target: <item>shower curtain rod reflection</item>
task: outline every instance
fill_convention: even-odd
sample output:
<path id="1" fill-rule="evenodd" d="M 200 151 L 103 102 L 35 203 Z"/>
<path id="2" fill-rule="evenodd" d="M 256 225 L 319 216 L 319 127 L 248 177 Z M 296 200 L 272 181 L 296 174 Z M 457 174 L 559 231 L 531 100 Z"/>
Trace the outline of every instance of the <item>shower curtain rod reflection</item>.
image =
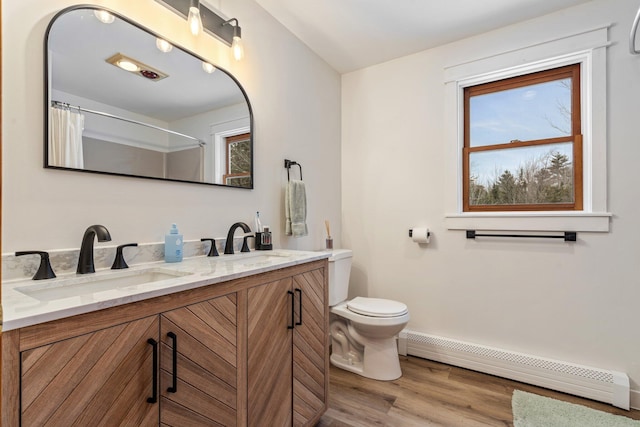
<path id="1" fill-rule="evenodd" d="M 55 100 L 50 102 L 53 107 L 59 107 L 73 109 L 84 112 L 103 116 L 151 128 L 179 136 L 196 141 L 200 147 L 204 147 L 207 143 L 195 137 L 191 136 L 167 129 L 143 122 L 118 116 L 103 112 L 84 108 Z"/>

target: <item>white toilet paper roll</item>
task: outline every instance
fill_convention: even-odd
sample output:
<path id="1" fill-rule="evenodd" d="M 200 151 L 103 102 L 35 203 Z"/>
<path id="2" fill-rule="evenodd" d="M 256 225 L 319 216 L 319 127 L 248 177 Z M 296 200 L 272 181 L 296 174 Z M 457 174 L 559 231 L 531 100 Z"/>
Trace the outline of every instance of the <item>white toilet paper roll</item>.
<path id="1" fill-rule="evenodd" d="M 430 237 L 430 233 L 428 228 L 413 228 L 412 231 L 412 238 L 413 242 L 421 244 L 425 244 L 429 243 Z"/>

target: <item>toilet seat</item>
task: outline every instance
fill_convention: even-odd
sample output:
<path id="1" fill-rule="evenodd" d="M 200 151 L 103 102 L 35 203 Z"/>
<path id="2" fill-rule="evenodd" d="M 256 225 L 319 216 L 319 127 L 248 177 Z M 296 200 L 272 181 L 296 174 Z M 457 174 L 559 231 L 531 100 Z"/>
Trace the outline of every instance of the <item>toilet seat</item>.
<path id="1" fill-rule="evenodd" d="M 376 298 L 357 297 L 347 302 L 347 309 L 355 313 L 366 316 L 384 318 L 402 316 L 408 313 L 408 307 L 403 303 L 391 300 Z"/>

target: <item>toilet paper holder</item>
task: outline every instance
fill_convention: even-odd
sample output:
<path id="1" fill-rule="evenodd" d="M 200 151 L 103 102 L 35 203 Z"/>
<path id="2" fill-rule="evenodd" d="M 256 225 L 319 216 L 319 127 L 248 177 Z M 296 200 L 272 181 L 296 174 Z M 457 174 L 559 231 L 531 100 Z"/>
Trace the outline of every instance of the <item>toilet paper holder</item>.
<path id="1" fill-rule="evenodd" d="M 431 232 L 427 227 L 426 232 L 426 241 L 422 242 L 416 242 L 419 243 L 429 243 L 429 239 L 431 238 Z M 413 238 L 413 228 L 410 228 L 409 231 L 409 237 Z M 423 230 L 425 229 L 421 229 L 419 230 Z"/>
<path id="2" fill-rule="evenodd" d="M 409 229 L 409 237 L 413 237 L 413 229 Z M 430 237 L 431 236 L 431 232 L 429 231 L 427 231 L 427 237 Z"/>

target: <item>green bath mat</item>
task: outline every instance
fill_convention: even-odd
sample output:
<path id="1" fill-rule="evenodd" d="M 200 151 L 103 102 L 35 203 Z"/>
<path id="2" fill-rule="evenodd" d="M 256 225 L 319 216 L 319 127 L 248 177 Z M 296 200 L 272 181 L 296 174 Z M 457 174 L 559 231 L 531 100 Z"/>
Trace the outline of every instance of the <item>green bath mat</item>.
<path id="1" fill-rule="evenodd" d="M 623 416 L 615 415 L 596 410 L 580 405 L 570 403 L 521 391 L 515 389 L 512 399 L 512 405 L 514 421 L 514 427 L 640 427 L 640 422 Z"/>

